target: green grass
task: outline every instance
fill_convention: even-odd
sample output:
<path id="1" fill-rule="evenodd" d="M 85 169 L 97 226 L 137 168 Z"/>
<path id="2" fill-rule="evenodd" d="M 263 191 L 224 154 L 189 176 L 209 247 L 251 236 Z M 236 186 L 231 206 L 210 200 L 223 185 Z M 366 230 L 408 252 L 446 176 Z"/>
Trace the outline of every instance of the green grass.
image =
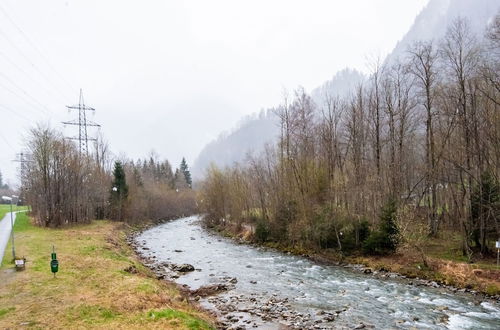
<path id="1" fill-rule="evenodd" d="M 0 204 L 0 220 L 2 220 L 5 215 L 9 212 L 10 212 L 10 204 Z M 14 212 L 17 211 L 28 210 L 28 206 L 20 206 L 14 205 L 13 204 L 12 209 Z"/>
<path id="2" fill-rule="evenodd" d="M 83 305 L 75 306 L 67 313 L 67 317 L 69 321 L 82 321 L 91 324 L 103 323 L 104 322 L 115 319 L 121 315 L 111 309 L 100 306 L 94 305 L 87 305 Z"/>
<path id="3" fill-rule="evenodd" d="M 14 232 L 23 232 L 31 228 L 31 226 L 29 218 L 26 212 L 21 212 L 16 214 L 16 219 L 14 225 Z"/>
<path id="4" fill-rule="evenodd" d="M 16 254 L 27 258 L 26 270 L 18 272 L 9 271 L 13 268 L 10 252 L 6 254 L 6 262 L 0 268 L 0 329 L 9 328 L 17 328 L 21 324 L 42 328 L 68 329 L 72 328 L 115 329 L 139 328 L 162 329 L 212 329 L 210 317 L 188 302 L 173 285 L 155 279 L 150 271 L 137 261 L 134 251 L 125 243 L 126 234 L 121 223 L 106 221 L 95 221 L 90 224 L 74 226 L 62 229 L 43 228 L 32 225 L 29 217 L 23 213 L 19 213 L 14 228 L 16 247 Z M 51 274 L 49 265 L 52 245 L 55 245 L 59 264 L 59 271 L 55 277 Z M 129 273 L 124 270 L 132 265 L 137 269 L 137 273 Z M 150 316 L 147 311 L 155 311 Z"/>
<path id="5" fill-rule="evenodd" d="M 8 313 L 15 310 L 15 307 L 11 307 L 7 308 L 1 308 L 0 311 L 0 318 L 1 318 Z"/>
<path id="6" fill-rule="evenodd" d="M 16 234 L 22 233 L 30 229 L 36 229 L 36 227 L 32 227 L 30 223 L 30 219 L 25 212 L 21 212 L 16 214 L 16 219 L 14 225 L 14 232 L 16 248 L 16 256 L 23 257 L 23 251 L 22 246 L 19 246 L 16 242 Z M 2 267 L 8 266 L 13 264 L 11 249 L 12 244 L 10 238 L 6 247 L 2 262 Z"/>
<path id="7" fill-rule="evenodd" d="M 213 329 L 209 324 L 202 320 L 195 318 L 191 315 L 187 313 L 181 311 L 170 309 L 164 309 L 158 311 L 152 310 L 147 313 L 147 317 L 152 320 L 164 319 L 171 320 L 177 320 L 182 321 L 180 325 L 189 329 Z"/>

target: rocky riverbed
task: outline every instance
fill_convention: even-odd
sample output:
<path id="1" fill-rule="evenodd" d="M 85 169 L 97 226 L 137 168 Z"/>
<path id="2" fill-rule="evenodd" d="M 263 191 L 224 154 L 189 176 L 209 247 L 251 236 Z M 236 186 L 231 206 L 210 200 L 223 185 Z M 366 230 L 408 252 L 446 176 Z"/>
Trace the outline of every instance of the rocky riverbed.
<path id="1" fill-rule="evenodd" d="M 368 268 L 361 265 L 320 265 L 308 259 L 259 248 L 236 244 L 230 240 L 219 237 L 202 229 L 195 217 L 181 219 L 151 228 L 130 239 L 131 244 L 160 279 L 175 281 L 185 291 L 189 298 L 215 313 L 220 321 L 220 328 L 242 329 L 259 328 L 277 329 L 282 328 L 311 329 L 347 328 L 416 328 L 427 327 L 439 329 L 454 328 L 474 328 L 495 329 L 500 328 L 500 309 L 497 301 L 463 289 L 459 290 L 421 279 L 407 279 L 397 274 Z"/>

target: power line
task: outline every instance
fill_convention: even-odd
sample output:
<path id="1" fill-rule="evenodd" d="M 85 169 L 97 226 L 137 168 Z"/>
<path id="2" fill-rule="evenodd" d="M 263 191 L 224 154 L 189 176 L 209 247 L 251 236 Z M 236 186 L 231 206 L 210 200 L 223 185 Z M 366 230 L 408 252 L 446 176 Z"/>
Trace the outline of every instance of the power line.
<path id="1" fill-rule="evenodd" d="M 57 87 L 38 67 L 38 66 L 34 64 L 14 42 L 9 38 L 7 34 L 5 34 L 1 29 L 0 31 L 0 35 L 2 35 L 10 44 L 13 48 L 17 50 L 17 51 L 33 68 L 33 69 L 37 71 L 39 75 L 45 79 L 49 84 L 51 84 L 54 89 L 59 91 Z M 61 95 L 63 95 L 62 92 Z"/>
<path id="2" fill-rule="evenodd" d="M 40 87 L 46 91 L 46 92 L 51 93 L 55 96 L 59 97 L 62 101 L 66 102 L 66 96 L 62 94 L 59 90 L 57 90 L 59 94 L 54 93 L 52 90 L 47 88 L 44 84 L 39 81 L 34 79 L 23 69 L 19 66 L 13 61 L 4 53 L 0 51 L 0 56 L 1 56 L 14 67 L 19 71 L 23 73 L 26 77 L 32 81 L 36 82 Z"/>
<path id="3" fill-rule="evenodd" d="M 40 56 L 45 62 L 50 69 L 56 73 L 59 77 L 66 85 L 71 91 L 75 90 L 75 89 L 71 84 L 71 83 L 64 78 L 54 67 L 48 59 L 43 53 L 36 45 L 27 35 L 16 23 L 10 16 L 6 10 L 0 5 L 0 9 L 7 18 L 11 23 L 19 32 L 23 37 L 27 43 L 28 43 L 37 51 Z"/>
<path id="4" fill-rule="evenodd" d="M 40 109 L 32 103 L 26 98 L 20 95 L 16 92 L 11 89 L 0 83 L 0 87 L 1 87 L 5 90 L 16 96 L 23 101 L 28 105 L 32 107 L 36 110 L 35 113 L 39 113 L 39 111 Z"/>
<path id="5" fill-rule="evenodd" d="M 1 107 L 17 116 L 25 120 L 30 121 L 33 120 L 19 113 L 11 108 L 4 105 L 5 104 L 0 104 L 0 108 Z"/>
<path id="6" fill-rule="evenodd" d="M 14 152 L 15 150 L 13 146 L 12 146 L 4 136 L 1 131 L 0 129 L 0 137 L 2 138 L 9 148 L 11 148 Z"/>
<path id="7" fill-rule="evenodd" d="M 0 76 L 2 76 L 5 80 L 9 81 L 12 85 L 18 89 L 25 95 L 36 103 L 46 111 L 46 113 L 50 115 L 53 114 L 52 110 L 51 110 L 28 93 L 21 87 L 18 85 L 11 79 L 4 74 L 0 72 Z M 4 88 L 8 90 L 12 93 L 15 94 L 13 91 L 3 86 Z"/>

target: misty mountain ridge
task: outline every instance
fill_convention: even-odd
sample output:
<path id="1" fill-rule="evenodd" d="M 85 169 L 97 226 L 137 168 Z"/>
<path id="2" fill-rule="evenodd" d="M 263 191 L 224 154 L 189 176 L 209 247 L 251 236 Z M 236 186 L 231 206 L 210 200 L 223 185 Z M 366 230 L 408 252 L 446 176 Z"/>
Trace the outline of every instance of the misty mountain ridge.
<path id="1" fill-rule="evenodd" d="M 445 35 L 447 28 L 452 21 L 458 17 L 465 17 L 469 20 L 469 24 L 472 32 L 478 36 L 483 36 L 486 27 L 491 21 L 500 8 L 500 1 L 496 0 L 430 0 L 427 6 L 416 16 L 415 20 L 410 29 L 400 41 L 396 45 L 393 51 L 387 56 L 387 60 L 399 57 L 404 56 L 408 47 L 414 42 L 420 40 L 424 41 L 429 40 L 436 40 L 441 38 Z"/>
<path id="2" fill-rule="evenodd" d="M 472 32 L 479 36 L 483 35 L 486 27 L 500 9 L 500 0 L 430 0 L 426 7 L 417 15 L 414 22 L 409 30 L 405 35 L 396 45 L 394 49 L 385 59 L 386 63 L 405 55 L 407 49 L 413 42 L 421 40 L 436 40 L 443 37 L 449 24 L 458 17 L 466 17 L 469 21 Z M 220 167 L 224 167 L 243 160 L 249 152 L 258 153 L 263 150 L 266 143 L 274 142 L 279 134 L 279 120 L 272 110 L 268 110 L 256 115 L 248 116 L 230 133 L 223 133 L 215 140 L 206 145 L 195 160 L 192 169 L 193 174 L 196 179 L 201 178 L 205 169 L 212 163 Z M 355 69 L 345 68 L 337 73 L 329 80 L 311 91 L 311 96 L 319 110 L 324 106 L 325 97 L 337 97 L 347 96 L 352 93 L 355 87 L 369 78 Z"/>
<path id="3" fill-rule="evenodd" d="M 206 168 L 212 163 L 220 167 L 230 166 L 235 162 L 243 161 L 249 153 L 257 153 L 261 151 L 267 143 L 273 143 L 278 136 L 279 130 L 279 121 L 273 109 L 263 110 L 257 114 L 246 116 L 242 119 L 235 129 L 229 132 L 222 132 L 219 137 L 205 146 L 196 159 L 192 167 L 193 178 L 198 179 L 202 177 Z"/>
<path id="4" fill-rule="evenodd" d="M 275 142 L 279 135 L 279 119 L 276 115 L 274 109 L 266 109 L 252 115 L 245 116 L 231 131 L 221 133 L 218 138 L 206 145 L 202 150 L 196 159 L 192 167 L 192 173 L 195 179 L 201 178 L 205 169 L 212 163 L 220 167 L 225 167 L 244 160 L 248 154 L 257 154 L 263 150 L 266 144 Z M 364 81 L 367 77 L 362 73 L 354 69 L 346 68 L 334 75 L 334 77 L 312 91 L 311 96 L 319 109 L 324 103 L 325 97 L 341 97 L 346 96 L 352 91 L 355 86 Z"/>

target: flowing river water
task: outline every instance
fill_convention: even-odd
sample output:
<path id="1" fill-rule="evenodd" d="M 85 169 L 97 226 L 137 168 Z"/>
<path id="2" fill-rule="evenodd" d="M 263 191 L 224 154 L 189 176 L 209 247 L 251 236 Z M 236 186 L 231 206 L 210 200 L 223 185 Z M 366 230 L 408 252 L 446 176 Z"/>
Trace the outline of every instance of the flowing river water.
<path id="1" fill-rule="evenodd" d="M 447 289 L 416 286 L 403 279 L 383 279 L 339 266 L 320 265 L 305 258 L 286 254 L 272 250 L 240 244 L 204 230 L 196 217 L 188 217 L 163 224 L 145 231 L 136 237 L 139 253 L 157 263 L 191 264 L 197 269 L 182 275 L 175 279 L 177 283 L 193 289 L 212 284 L 227 283 L 230 290 L 200 300 L 201 305 L 216 311 L 229 327 L 238 328 L 264 328 L 275 329 L 286 326 L 294 328 L 353 328 L 402 329 L 413 328 L 452 329 L 500 329 L 500 307 L 497 302 L 484 300 L 471 294 L 454 293 Z"/>

